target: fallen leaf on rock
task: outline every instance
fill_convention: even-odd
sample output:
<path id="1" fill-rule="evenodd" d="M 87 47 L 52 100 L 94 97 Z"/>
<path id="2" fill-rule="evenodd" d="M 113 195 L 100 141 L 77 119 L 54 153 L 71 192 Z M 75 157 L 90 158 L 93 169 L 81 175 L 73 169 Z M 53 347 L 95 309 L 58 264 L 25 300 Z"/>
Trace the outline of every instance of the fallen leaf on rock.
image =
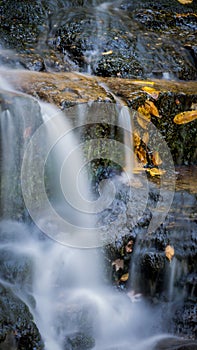
<path id="1" fill-rule="evenodd" d="M 152 98 L 157 99 L 159 95 L 160 91 L 157 91 L 157 90 L 153 88 L 148 86 L 144 86 L 143 88 L 142 86 L 142 90 L 148 93 Z"/>
<path id="2" fill-rule="evenodd" d="M 158 151 L 154 151 L 153 153 L 152 160 L 153 164 L 157 166 L 161 165 L 162 163 L 162 161 L 159 155 Z"/>
<path id="3" fill-rule="evenodd" d="M 106 52 L 102 52 L 102 55 L 109 55 L 113 53 L 113 52 L 114 51 L 110 50 Z"/>
<path id="4" fill-rule="evenodd" d="M 146 132 L 143 134 L 142 140 L 147 146 L 149 139 L 149 134 L 150 133 Z"/>
<path id="5" fill-rule="evenodd" d="M 192 0 L 178 0 L 179 3 L 184 4 L 190 4 L 194 1 Z"/>
<path id="6" fill-rule="evenodd" d="M 196 119 L 197 119 L 197 110 L 193 110 L 191 111 L 187 111 L 180 113 L 175 116 L 173 121 L 175 122 L 173 123 L 180 124 L 185 124 L 190 122 Z"/>
<path id="7" fill-rule="evenodd" d="M 136 84 L 140 84 L 140 85 L 145 83 L 149 85 L 155 85 L 155 82 L 150 81 L 146 81 L 146 82 L 142 80 L 132 80 L 131 83 Z"/>
<path id="8" fill-rule="evenodd" d="M 149 123 L 151 119 L 151 116 L 150 115 L 146 116 L 145 116 L 141 114 L 137 116 L 137 120 L 138 124 L 144 129 L 147 129 Z"/>
<path id="9" fill-rule="evenodd" d="M 149 110 L 150 115 L 151 113 L 152 115 L 160 118 L 160 116 L 157 108 L 152 101 L 147 100 L 145 103 L 145 107 L 148 112 Z"/>
<path id="10" fill-rule="evenodd" d="M 143 105 L 139 106 L 137 110 L 138 112 L 139 113 L 149 119 L 151 118 L 150 113 L 150 109 L 149 105 Z"/>
<path id="11" fill-rule="evenodd" d="M 123 269 L 124 267 L 124 260 L 122 259 L 116 259 L 116 260 L 112 262 L 112 266 L 115 266 L 115 270 L 118 271 L 119 269 Z"/>
<path id="12" fill-rule="evenodd" d="M 169 261 L 171 261 L 173 257 L 175 252 L 173 247 L 169 245 L 167 245 L 165 249 L 165 254 Z"/>
<path id="13" fill-rule="evenodd" d="M 136 130 L 133 135 L 134 146 L 138 148 L 140 146 L 141 140 L 141 139 L 139 134 Z"/>
<path id="14" fill-rule="evenodd" d="M 124 282 L 128 280 L 129 276 L 129 273 L 125 273 L 127 274 L 123 274 L 120 279 L 120 281 Z"/>
<path id="15" fill-rule="evenodd" d="M 152 169 L 146 169 L 152 177 L 156 176 L 160 176 L 164 174 L 165 174 L 166 171 L 162 169 L 154 168 L 150 168 Z"/>
<path id="16" fill-rule="evenodd" d="M 136 152 L 137 157 L 140 161 L 141 162 L 144 164 L 147 164 L 147 159 L 146 150 L 142 147 L 140 147 Z"/>

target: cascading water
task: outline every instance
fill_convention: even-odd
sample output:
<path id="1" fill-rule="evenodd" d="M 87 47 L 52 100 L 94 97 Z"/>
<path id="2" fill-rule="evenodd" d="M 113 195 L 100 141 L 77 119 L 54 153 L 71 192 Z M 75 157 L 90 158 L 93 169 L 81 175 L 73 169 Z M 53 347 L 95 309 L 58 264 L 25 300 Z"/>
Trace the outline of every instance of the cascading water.
<path id="1" fill-rule="evenodd" d="M 77 188 L 72 188 L 70 193 L 66 191 L 74 186 L 72 177 L 76 177 L 79 167 L 81 154 L 71 159 L 79 164 L 67 163 L 74 172 L 64 169 L 65 154 L 63 150 L 67 147 L 66 154 L 69 155 L 77 146 L 76 140 L 69 136 L 66 143 L 62 140 L 66 132 L 70 130 L 62 116 L 55 124 L 48 124 L 47 128 L 42 127 L 54 118 L 55 109 L 45 104 L 43 116 L 45 123 L 40 125 L 37 129 L 45 132 L 40 134 L 36 131 L 31 137 L 31 122 L 35 123 L 36 113 L 39 120 L 40 114 L 37 102 L 25 96 L 21 95 L 27 104 L 32 104 L 32 120 L 29 113 L 28 123 L 17 131 L 20 138 L 20 149 L 16 147 L 17 138 L 15 133 L 21 117 L 20 110 L 14 126 L 9 111 L 1 113 L 1 121 L 8 117 L 6 121 L 8 127 L 2 128 L 4 140 L 9 140 L 10 153 L 16 152 L 14 157 L 17 161 L 18 178 L 22 176 L 22 189 L 26 205 L 36 224 L 49 236 L 58 241 L 50 240 L 47 236 L 43 238 L 32 225 L 20 224 L 15 221 L 6 221 L 7 217 L 3 215 L 1 230 L 2 239 L 1 252 L 6 252 L 6 256 L 15 256 L 16 271 L 21 259 L 26 259 L 29 267 L 28 272 L 23 277 L 14 279 L 1 274 L 1 283 L 4 287 L 8 288 L 28 306 L 42 337 L 46 350 L 53 350 L 72 349 L 70 339 L 80 337 L 82 343 L 85 339 L 95 349 L 110 349 L 114 347 L 118 349 L 130 349 L 132 345 L 136 349 L 147 349 L 147 345 L 140 339 L 146 339 L 154 334 L 154 318 L 146 304 L 142 300 L 140 304 L 132 303 L 132 298 L 113 289 L 104 282 L 102 276 L 103 269 L 99 249 L 81 249 L 89 243 L 92 248 L 98 245 L 98 235 L 95 235 L 92 219 L 87 223 L 90 207 L 83 207 L 83 197 L 82 202 L 74 195 L 74 204 L 78 209 L 76 213 L 63 204 L 66 214 L 62 213 L 62 196 L 60 202 L 60 211 L 56 218 L 62 215 L 64 223 L 70 216 L 72 225 L 77 227 L 77 239 L 71 242 L 66 234 L 71 225 L 61 227 L 63 237 L 55 234 L 59 228 L 53 220 L 53 216 L 48 215 L 43 202 L 42 191 L 36 187 L 42 179 L 43 173 L 42 162 L 46 163 L 46 156 L 52 150 L 52 157 L 50 161 L 56 161 L 57 167 L 57 174 L 54 167 L 50 168 L 51 164 L 46 164 L 46 168 L 52 169 L 52 180 L 49 175 L 48 183 L 50 200 L 54 209 L 61 189 L 57 189 L 56 182 L 60 173 L 63 179 L 62 183 L 63 193 L 70 199 Z M 1 165 L 1 169 L 10 168 L 13 157 L 3 158 Z M 86 213 L 86 224 L 85 236 L 80 236 L 80 229 L 83 233 L 84 217 L 80 218 L 83 208 Z M 84 189 L 87 183 L 81 175 L 80 180 L 83 184 L 83 193 L 88 193 L 90 189 Z M 154 342 L 158 339 L 153 337 L 149 348 L 152 349 Z M 47 152 L 46 148 L 51 144 L 50 137 L 52 136 L 52 146 Z M 93 240 L 90 239 L 91 228 L 94 232 Z M 79 248 L 66 247 L 67 243 Z M 30 140 L 26 146 L 27 136 Z M 11 185 L 8 180 L 6 188 Z M 5 149 L 1 148 L 4 155 Z"/>
<path id="2" fill-rule="evenodd" d="M 96 225 L 96 214 L 111 203 L 115 187 L 104 183 L 101 187 L 101 198 L 93 203 L 89 184 L 82 171 L 84 160 L 81 151 L 81 147 L 65 117 L 50 105 L 43 105 L 21 94 L 5 91 L 6 97 L 10 94 L 11 103 L 3 104 L 0 117 L 1 127 L 1 218 L 1 264 L 0 285 L 24 302 L 28 307 L 39 330 L 46 350 L 83 350 L 92 348 L 99 350 L 153 350 L 158 343 L 169 337 L 161 334 L 162 316 L 149 307 L 142 298 L 138 304 L 132 292 L 127 294 L 109 285 L 103 279 L 104 266 L 100 247 L 102 243 L 102 233 Z M 132 131 L 130 114 L 126 106 L 111 125 L 116 125 L 118 119 L 118 126 L 124 129 L 123 153 L 119 147 L 122 159 L 119 163 L 122 167 L 126 166 L 127 175 L 130 180 L 133 166 L 130 152 L 133 146 L 131 137 Z M 102 41 L 106 29 L 110 27 L 111 12 L 105 11 L 111 3 L 106 3 L 96 8 L 96 13 L 89 11 L 97 23 L 97 35 Z M 145 185 L 140 197 L 133 189 L 133 201 L 130 206 L 129 219 L 136 222 L 145 208 L 147 200 L 147 189 Z M 83 52 L 88 73 L 92 71 L 98 51 L 104 56 L 113 54 L 106 45 L 99 47 L 95 40 L 92 46 Z M 177 270 L 176 259 L 170 264 L 170 277 L 168 281 L 168 297 L 173 300 L 174 288 L 174 278 Z M 87 119 L 84 113 L 84 106 L 78 106 L 74 111 L 74 116 L 83 125 Z M 108 159 L 113 160 L 112 152 L 115 144 L 107 139 L 108 151 L 104 154 Z M 119 229 L 112 221 L 111 227 L 114 235 L 119 234 Z M 111 119 L 116 114 L 115 109 L 110 105 Z M 135 268 L 131 267 L 131 279 L 135 277 Z M 97 120 L 93 110 L 90 122 Z M 138 285 L 140 275 L 136 283 L 130 283 L 131 287 Z M 102 148 L 96 157 L 103 157 Z M 139 246 L 135 253 L 141 254 L 142 250 Z M 98 142 L 92 144 L 92 148 L 98 148 Z M 93 1 L 92 5 L 98 5 L 97 1 Z M 20 181 L 22 179 L 22 197 Z M 25 210 L 24 201 L 29 212 Z M 163 210 L 161 203 L 159 209 Z"/>

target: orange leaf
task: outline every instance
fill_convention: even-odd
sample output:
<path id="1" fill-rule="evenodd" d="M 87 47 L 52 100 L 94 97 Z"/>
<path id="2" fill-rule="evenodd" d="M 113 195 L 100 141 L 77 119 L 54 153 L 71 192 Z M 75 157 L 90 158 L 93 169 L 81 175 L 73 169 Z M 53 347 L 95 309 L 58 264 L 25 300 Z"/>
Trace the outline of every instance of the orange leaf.
<path id="1" fill-rule="evenodd" d="M 148 93 L 152 98 L 157 99 L 159 95 L 160 91 L 157 91 L 157 90 L 153 88 L 148 86 L 144 86 L 143 88 L 142 86 L 142 90 Z"/>
<path id="2" fill-rule="evenodd" d="M 172 246 L 168 245 L 167 245 L 165 249 L 165 254 L 166 256 L 169 260 L 170 262 L 173 257 L 175 253 L 174 248 Z"/>
<path id="3" fill-rule="evenodd" d="M 140 149 L 137 150 L 136 154 L 139 160 L 144 164 L 148 163 L 147 162 L 146 152 L 141 146 Z"/>
<path id="4" fill-rule="evenodd" d="M 123 282 L 127 281 L 129 277 L 129 273 L 125 273 L 127 274 L 122 275 L 120 279 L 120 281 L 124 281 Z"/>
<path id="5" fill-rule="evenodd" d="M 141 139 L 139 134 L 136 130 L 133 135 L 134 146 L 136 147 L 140 147 L 139 146 L 141 142 Z"/>
<path id="6" fill-rule="evenodd" d="M 161 169 L 155 168 L 150 168 L 152 169 L 147 169 L 147 170 L 152 177 L 156 176 L 160 176 L 164 174 L 166 171 Z"/>
<path id="7" fill-rule="evenodd" d="M 149 109 L 149 113 L 152 114 L 152 115 L 160 118 L 160 116 L 157 108 L 152 101 L 147 100 L 145 103 L 145 107 L 148 111 Z"/>
<path id="8" fill-rule="evenodd" d="M 186 111 L 176 115 L 174 118 L 174 123 L 179 124 L 185 124 L 190 122 L 196 119 L 197 117 L 197 110 L 193 110 L 191 111 Z"/>
<path id="9" fill-rule="evenodd" d="M 194 1 L 192 0 L 178 0 L 179 3 L 184 4 L 190 4 Z"/>

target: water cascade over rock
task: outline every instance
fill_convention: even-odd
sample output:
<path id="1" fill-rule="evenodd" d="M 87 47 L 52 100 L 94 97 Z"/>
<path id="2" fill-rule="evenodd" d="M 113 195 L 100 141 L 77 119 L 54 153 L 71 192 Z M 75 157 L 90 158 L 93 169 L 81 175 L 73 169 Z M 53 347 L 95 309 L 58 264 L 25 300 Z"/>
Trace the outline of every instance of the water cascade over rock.
<path id="1" fill-rule="evenodd" d="M 0 2 L 1 31 L 0 70 L 0 241 L 0 350 L 90 350 L 193 350 L 197 348 L 196 335 L 196 263 L 197 233 L 196 212 L 197 205 L 196 190 L 196 81 L 184 83 L 180 80 L 196 79 L 195 1 L 185 5 L 176 0 L 157 3 L 143 0 L 139 2 L 69 1 L 57 0 L 29 2 L 25 1 L 14 4 L 14 11 L 10 11 L 12 0 Z"/>

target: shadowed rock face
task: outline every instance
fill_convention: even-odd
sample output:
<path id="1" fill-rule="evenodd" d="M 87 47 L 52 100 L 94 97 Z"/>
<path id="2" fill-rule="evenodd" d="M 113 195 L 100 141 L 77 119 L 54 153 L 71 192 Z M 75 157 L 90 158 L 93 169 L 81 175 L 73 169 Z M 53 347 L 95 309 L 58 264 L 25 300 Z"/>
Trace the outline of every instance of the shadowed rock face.
<path id="1" fill-rule="evenodd" d="M 13 0 L 1 1 L 0 8 L 0 15 L 2 20 L 0 25 L 1 31 L 0 39 L 2 47 L 14 49 L 19 53 L 14 58 L 7 55 L 0 55 L 0 61 L 9 65 L 21 65 L 29 70 L 44 71 L 48 70 L 63 71 L 78 70 L 84 72 L 88 71 L 100 76 L 117 76 L 125 78 L 144 77 L 173 77 L 183 80 L 191 80 L 196 79 L 197 44 L 195 35 L 196 27 L 196 4 L 182 5 L 175 0 L 171 2 L 165 1 L 154 4 L 149 1 L 142 1 L 129 3 L 125 2 L 119 2 L 102 7 L 103 1 L 60 1 L 41 2 L 37 1 L 32 3 L 27 0 L 14 3 Z M 92 5 L 101 5 L 96 7 Z"/>

